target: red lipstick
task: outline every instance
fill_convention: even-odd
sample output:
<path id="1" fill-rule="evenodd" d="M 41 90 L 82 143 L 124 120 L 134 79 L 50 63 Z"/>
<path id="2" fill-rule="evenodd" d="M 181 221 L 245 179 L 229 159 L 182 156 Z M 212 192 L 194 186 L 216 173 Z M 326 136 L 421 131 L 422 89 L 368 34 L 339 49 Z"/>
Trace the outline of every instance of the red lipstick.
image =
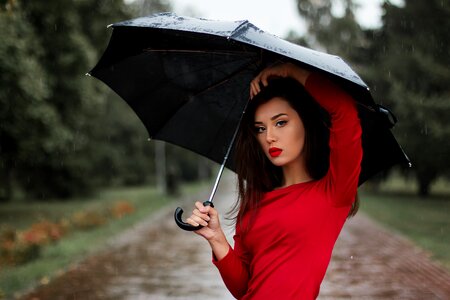
<path id="1" fill-rule="evenodd" d="M 273 147 L 272 146 L 269 150 L 269 153 L 271 157 L 277 157 L 281 154 L 283 150 L 279 148 Z"/>

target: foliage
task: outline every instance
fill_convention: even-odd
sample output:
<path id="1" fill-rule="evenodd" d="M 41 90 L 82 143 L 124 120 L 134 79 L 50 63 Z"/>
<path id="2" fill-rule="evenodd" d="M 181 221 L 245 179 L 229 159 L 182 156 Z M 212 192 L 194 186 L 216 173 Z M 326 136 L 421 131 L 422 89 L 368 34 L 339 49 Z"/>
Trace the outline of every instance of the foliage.
<path id="1" fill-rule="evenodd" d="M 114 203 L 105 209 L 103 208 L 81 210 L 72 214 L 69 219 L 63 218 L 57 222 L 50 221 L 46 219 L 34 223 L 28 228 L 24 230 L 17 230 L 10 227 L 3 228 L 0 232 L 0 266 L 15 266 L 23 264 L 38 258 L 44 246 L 57 242 L 67 234 L 79 230 L 90 230 L 106 224 L 109 220 L 120 219 L 135 212 L 135 208 L 129 201 L 121 200 Z"/>
<path id="2" fill-rule="evenodd" d="M 30 242 L 21 237 L 19 237 L 16 231 L 9 228 L 7 228 L 0 231 L 0 266 L 5 267 L 3 266 L 22 264 L 37 258 L 40 252 L 40 248 L 39 244 L 35 243 L 34 241 Z"/>
<path id="3" fill-rule="evenodd" d="M 106 185 L 134 185 L 153 182 L 154 158 L 153 144 L 147 142 L 147 133 L 138 118 L 124 102 L 99 81 L 83 75 L 93 67 L 108 43 L 111 31 L 106 25 L 129 18 L 138 13 L 148 14 L 157 11 L 167 11 L 169 6 L 164 0 L 141 0 L 128 4 L 121 0 L 107 0 L 93 1 L 85 0 L 65 2 L 51 0 L 43 2 L 33 1 L 8 0 L 0 2 L 0 95 L 0 202 L 13 198 L 13 191 L 19 189 L 30 199 L 66 198 L 91 193 L 95 187 Z M 176 155 L 177 167 L 181 165 L 180 176 L 192 177 L 192 172 L 183 168 L 196 169 L 195 161 L 188 154 Z"/>
<path id="4" fill-rule="evenodd" d="M 403 8 L 387 4 L 384 5 L 385 14 L 383 20 L 384 25 L 382 29 L 386 42 L 386 50 L 380 58 L 380 68 L 389 76 L 384 76 L 384 80 L 389 80 L 391 83 L 385 97 L 396 106 L 398 114 L 402 121 L 398 127 L 398 137 L 411 157 L 414 165 L 414 173 L 419 183 L 419 193 L 427 196 L 430 184 L 439 176 L 449 174 L 450 170 L 450 131 L 446 120 L 450 114 L 450 90 L 448 86 L 450 79 L 450 43 L 448 39 L 450 11 L 450 5 L 441 1 L 430 1 L 426 3 L 411 0 L 405 2 Z"/>
<path id="5" fill-rule="evenodd" d="M 148 220 L 149 216 L 163 206 L 171 202 L 176 198 L 159 194 L 154 187 L 145 186 L 145 187 L 110 188 L 101 190 L 92 200 L 82 199 L 75 201 L 65 202 L 56 200 L 52 201 L 47 200 L 40 203 L 31 203 L 26 205 L 32 208 L 24 211 L 23 206 L 15 202 L 7 203 L 8 213 L 11 217 L 10 219 L 0 218 L 0 223 L 6 221 L 11 228 L 30 228 L 37 218 L 58 219 L 58 217 L 69 220 L 74 211 L 98 210 L 108 212 L 110 207 L 114 206 L 116 202 L 111 203 L 110 199 L 125 199 L 134 209 L 133 213 L 110 222 L 104 226 L 96 227 L 89 230 L 73 230 L 56 243 L 51 243 L 40 249 L 39 258 L 15 267 L 0 267 L 0 289 L 7 299 L 13 298 L 13 294 L 36 285 L 41 279 L 50 280 L 60 272 L 66 270 L 70 265 L 79 261 L 89 254 L 106 248 L 110 249 L 111 243 L 111 238 L 141 221 Z M 198 194 L 212 183 L 208 182 L 207 185 L 192 184 L 182 186 L 182 193 L 198 199 L 204 197 Z M 37 216 L 33 212 L 42 209 Z M 125 200 L 118 200 L 119 203 Z"/>
<path id="6" fill-rule="evenodd" d="M 29 244 L 44 245 L 59 240 L 67 231 L 68 227 L 65 223 L 61 222 L 62 223 L 57 223 L 51 222 L 47 220 L 42 220 L 42 221 L 35 223 L 28 229 L 20 233 L 19 239 L 24 241 Z"/>
<path id="7" fill-rule="evenodd" d="M 391 107 L 400 120 L 394 132 L 399 141 L 413 162 L 413 171 L 419 184 L 419 194 L 428 195 L 430 185 L 441 175 L 448 175 L 450 171 L 450 131 L 447 125 L 447 117 L 450 112 L 450 92 L 448 85 L 450 78 L 450 47 L 448 37 L 450 29 L 450 5 L 444 1 L 433 1 L 425 2 L 406 0 L 400 8 L 387 2 L 383 6 L 384 14 L 382 27 L 378 29 L 364 29 L 359 26 L 354 16 L 355 4 L 353 0 L 343 0 L 339 2 L 345 8 L 343 16 L 335 16 L 332 12 L 336 1 L 328 0 L 314 1 L 298 0 L 298 10 L 308 23 L 309 42 L 324 47 L 330 52 L 344 57 L 368 83 L 372 88 L 372 93 L 377 102 Z"/>
<path id="8" fill-rule="evenodd" d="M 88 230 L 102 225 L 106 223 L 107 221 L 105 215 L 98 211 L 93 210 L 89 210 L 87 211 L 82 211 L 74 213 L 71 218 L 72 222 L 72 225 L 76 228 L 83 230 Z"/>
<path id="9" fill-rule="evenodd" d="M 134 206 L 129 203 L 130 202 L 124 201 L 123 200 L 117 202 L 111 207 L 110 212 L 113 218 L 119 219 L 129 214 L 133 213 L 135 209 Z"/>
<path id="10" fill-rule="evenodd" d="M 49 95 L 49 89 L 44 70 L 39 60 L 39 54 L 43 52 L 34 35 L 30 25 L 22 15 L 5 12 L 0 10 L 0 25 L 1 30 L 0 59 L 0 150 L 2 163 L 0 165 L 0 198 L 10 198 L 12 191 L 11 180 L 18 161 L 32 161 L 35 155 L 55 147 L 54 143 L 65 135 L 65 131 L 57 129 L 59 120 L 56 110 L 46 102 Z"/>

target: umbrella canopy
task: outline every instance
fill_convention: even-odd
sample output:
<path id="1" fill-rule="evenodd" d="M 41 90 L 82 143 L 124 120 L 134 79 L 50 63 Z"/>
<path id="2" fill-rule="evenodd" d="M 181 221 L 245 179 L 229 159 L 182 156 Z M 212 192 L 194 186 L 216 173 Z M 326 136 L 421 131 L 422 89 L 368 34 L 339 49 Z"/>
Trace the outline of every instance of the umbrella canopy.
<path id="1" fill-rule="evenodd" d="M 247 21 L 230 22 L 181 17 L 171 13 L 163 13 L 113 24 L 113 30 L 109 45 L 98 63 L 90 73 L 108 85 L 130 105 L 146 127 L 151 138 L 166 141 L 188 149 L 219 163 L 222 162 L 248 99 L 250 82 L 256 74 L 266 66 L 277 61 L 289 61 L 328 75 L 354 97 L 358 103 L 363 132 L 363 157 L 360 184 L 373 175 L 398 163 L 409 163 L 408 159 L 391 133 L 393 115 L 387 110 L 375 104 L 367 86 L 361 79 L 341 58 L 293 44 L 261 30 Z M 233 170 L 233 159 L 229 159 L 226 166 Z"/>

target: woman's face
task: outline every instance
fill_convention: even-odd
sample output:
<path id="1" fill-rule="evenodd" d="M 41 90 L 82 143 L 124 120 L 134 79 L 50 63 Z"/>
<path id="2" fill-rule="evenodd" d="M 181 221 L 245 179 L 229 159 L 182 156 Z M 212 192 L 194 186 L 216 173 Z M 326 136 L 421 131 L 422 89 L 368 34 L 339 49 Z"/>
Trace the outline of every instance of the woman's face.
<path id="1" fill-rule="evenodd" d="M 305 131 L 303 123 L 297 112 L 294 110 L 286 100 L 280 97 L 275 97 L 258 107 L 255 112 L 254 123 L 256 137 L 268 159 L 275 165 L 281 167 L 287 166 L 294 163 L 299 163 L 303 164 L 304 160 L 303 152 L 305 139 Z"/>

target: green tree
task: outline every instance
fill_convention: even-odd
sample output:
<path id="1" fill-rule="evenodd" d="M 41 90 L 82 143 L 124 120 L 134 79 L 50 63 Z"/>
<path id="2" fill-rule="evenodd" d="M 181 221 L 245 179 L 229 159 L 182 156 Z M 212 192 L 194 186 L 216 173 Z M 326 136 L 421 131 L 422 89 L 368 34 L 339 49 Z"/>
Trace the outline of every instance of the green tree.
<path id="1" fill-rule="evenodd" d="M 82 14 L 85 1 L 64 3 L 52 0 L 44 3 L 32 1 L 21 1 L 21 10 L 33 29 L 40 48 L 44 50 L 39 57 L 39 61 L 47 72 L 47 79 L 49 90 L 47 101 L 57 112 L 58 123 L 57 128 L 62 134 L 51 139 L 53 148 L 34 153 L 35 160 L 31 161 L 23 161 L 18 170 L 21 177 L 28 176 L 29 180 L 20 182 L 28 193 L 35 197 L 68 197 L 76 193 L 89 192 L 95 183 L 91 159 L 95 154 L 95 141 L 90 138 L 96 127 L 94 123 L 96 112 L 103 104 L 104 97 L 100 97 L 99 91 L 94 82 L 87 80 L 83 75 L 95 61 L 96 51 L 85 33 L 81 29 L 80 24 L 87 21 Z M 113 1 L 109 6 L 115 6 Z"/>
<path id="2" fill-rule="evenodd" d="M 401 8 L 385 3 L 382 31 L 386 47 L 380 56 L 379 68 L 384 75 L 383 79 L 389 83 L 386 93 L 386 98 L 395 105 L 397 113 L 401 121 L 396 131 L 400 141 L 404 146 L 406 152 L 410 155 L 414 166 L 413 171 L 419 184 L 419 193 L 424 196 L 428 195 L 430 184 L 439 176 L 448 174 L 450 170 L 450 128 L 448 124 L 448 117 L 450 113 L 450 43 L 448 36 L 450 29 L 450 2 L 433 0 L 427 2 L 411 0 L 406 0 Z"/>
<path id="3" fill-rule="evenodd" d="M 450 5 L 444 1 L 432 1 L 426 2 L 407 0 L 401 8 L 386 2 L 383 6 L 384 14 L 382 27 L 378 29 L 363 30 L 357 23 L 354 17 L 355 4 L 350 0 L 343 0 L 339 3 L 346 9 L 342 17 L 337 17 L 332 14 L 332 6 L 338 2 L 329 0 L 314 1 L 298 0 L 298 9 L 309 25 L 309 40 L 346 59 L 357 71 L 370 86 L 374 97 L 378 102 L 393 108 L 400 121 L 394 130 L 397 138 L 414 163 L 412 171 L 419 184 L 419 194 L 428 195 L 430 185 L 438 176 L 449 174 L 450 132 L 446 119 L 450 111 L 450 91 L 448 84 L 450 77 L 450 62 L 448 32 L 450 32 Z"/>
<path id="4" fill-rule="evenodd" d="M 148 179 L 149 169 L 151 162 L 151 149 L 146 141 L 145 131 L 136 116 L 106 87 L 98 81 L 84 75 L 95 63 L 106 46 L 109 39 L 107 24 L 130 18 L 139 3 L 127 5 L 121 0 L 111 0 L 92 1 L 86 0 L 63 2 L 52 0 L 44 2 L 11 0 L 0 2 L 0 73 L 0 117 L 1 160 L 0 171 L 0 198 L 10 198 L 13 184 L 21 186 L 28 195 L 34 197 L 66 197 L 91 191 L 94 186 L 106 183 L 139 183 Z M 162 7 L 157 0 L 149 0 L 145 3 L 155 3 Z"/>
<path id="5" fill-rule="evenodd" d="M 311 45 L 321 48 L 325 47 L 327 52 L 338 54 L 348 60 L 357 61 L 360 55 L 360 49 L 366 46 L 368 42 L 361 27 L 356 21 L 354 13 L 356 6 L 351 0 L 342 0 L 339 2 L 343 8 L 343 16 L 336 16 L 332 13 L 333 9 L 333 5 L 337 5 L 337 1 L 327 0 L 316 1 L 298 0 L 298 10 L 307 23 L 308 29 L 308 34 L 307 39 Z"/>
<path id="6" fill-rule="evenodd" d="M 49 90 L 46 73 L 39 60 L 39 56 L 43 51 L 35 38 L 30 25 L 21 13 L 14 11 L 13 3 L 0 7 L 0 37 L 1 41 L 0 46 L 0 158 L 0 200 L 4 201 L 11 198 L 16 167 L 26 161 L 31 165 L 36 157 L 32 154 L 42 151 L 50 151 L 54 148 L 53 137 L 66 135 L 64 131 L 58 129 L 59 123 L 58 115 L 54 108 L 48 104 Z M 22 177 L 22 181 L 27 181 L 28 177 Z"/>
<path id="7" fill-rule="evenodd" d="M 342 0 L 338 1 L 328 0 L 313 1 L 303 0 L 297 0 L 299 14 L 305 19 L 307 26 L 307 36 L 294 42 L 318 49 L 325 49 L 326 52 L 340 56 L 346 61 L 351 64 L 352 68 L 367 82 L 369 86 L 374 87 L 373 83 L 377 78 L 377 72 L 373 72 L 377 67 L 377 62 L 374 58 L 377 52 L 377 45 L 373 43 L 373 38 L 376 33 L 374 30 L 363 30 L 356 20 L 354 11 L 358 6 L 351 0 Z M 339 4 L 342 9 L 342 15 L 338 16 L 333 14 L 334 6 Z"/>

